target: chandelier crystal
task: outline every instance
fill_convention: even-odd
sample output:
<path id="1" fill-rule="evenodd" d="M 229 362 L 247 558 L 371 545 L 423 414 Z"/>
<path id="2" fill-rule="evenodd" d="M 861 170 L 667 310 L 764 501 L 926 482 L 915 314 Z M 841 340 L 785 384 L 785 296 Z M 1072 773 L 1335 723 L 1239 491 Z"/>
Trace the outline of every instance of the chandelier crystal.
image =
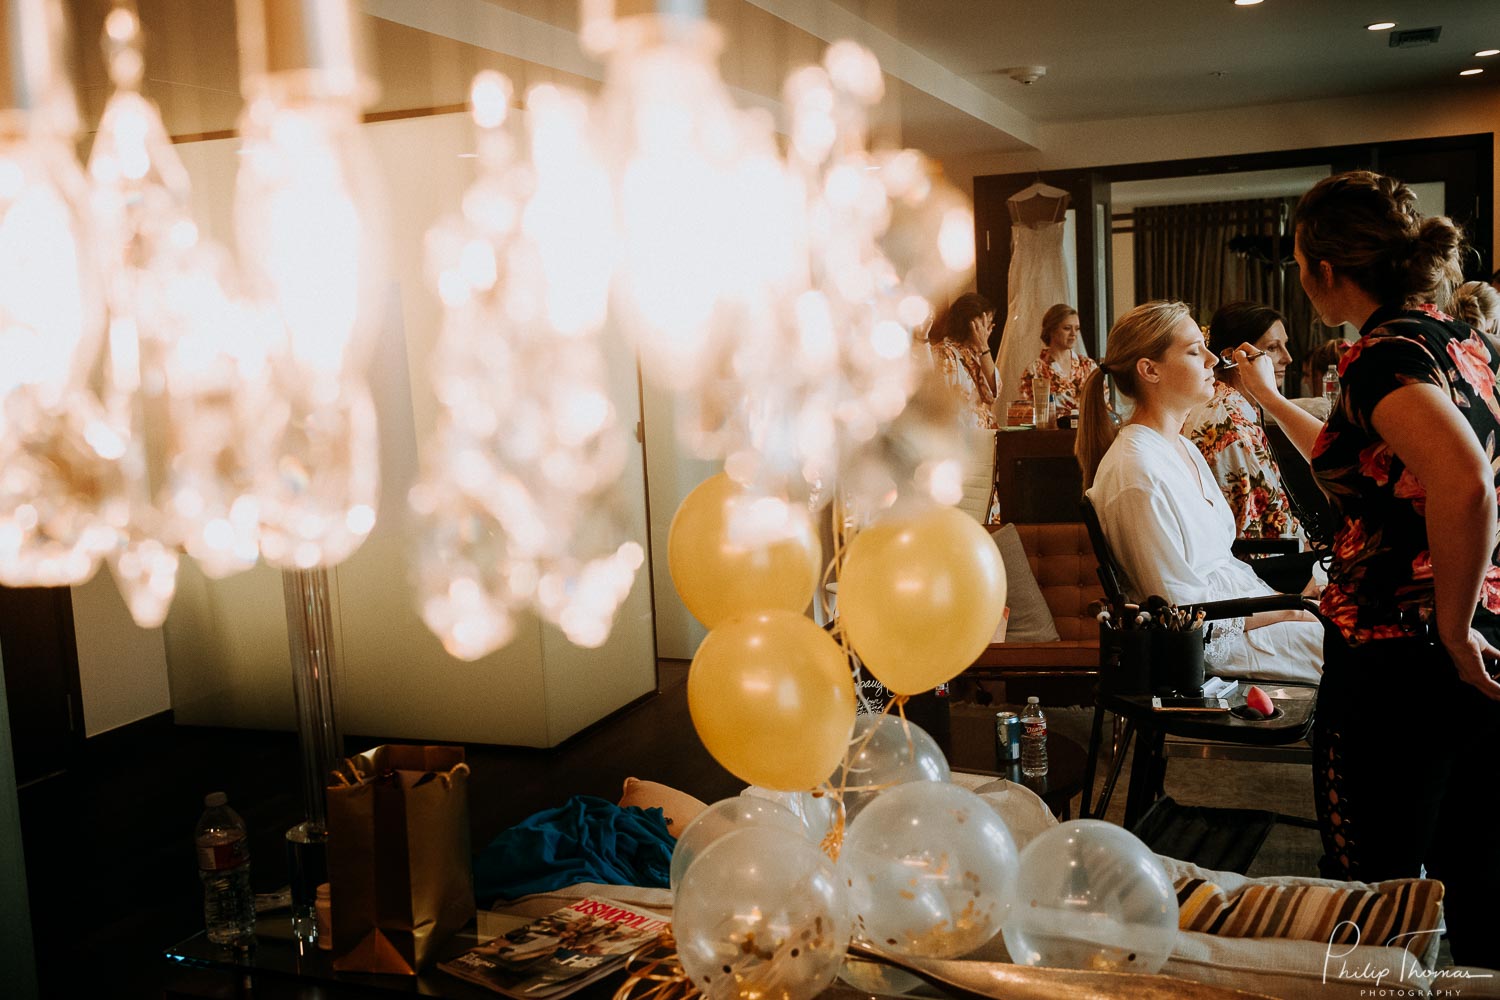
<path id="1" fill-rule="evenodd" d="M 117 538 L 106 557 L 134 620 L 143 627 L 160 626 L 173 598 L 180 551 L 191 552 L 211 578 L 250 568 L 258 557 L 258 507 L 253 492 L 253 461 L 246 447 L 263 394 L 264 349 L 261 327 L 252 321 L 248 308 L 230 299 L 231 271 L 223 250 L 201 239 L 191 215 L 188 177 L 154 105 L 139 93 L 143 70 L 139 20 L 132 6 L 120 4 L 105 19 L 105 58 L 114 91 L 105 107 L 90 155 L 91 217 L 104 271 L 109 318 L 100 396 L 119 448 L 119 475 L 103 506 Z"/>
<path id="2" fill-rule="evenodd" d="M 581 647 L 601 646 L 645 556 L 640 544 L 626 539 L 611 496 L 628 459 L 629 438 L 618 424 L 601 336 L 612 273 L 610 179 L 591 137 L 589 102 L 579 94 L 546 85 L 527 93 L 524 135 L 518 144 L 507 130 L 512 87 L 502 75 L 486 72 L 475 78 L 471 108 L 479 133 L 478 176 L 462 198 L 462 213 L 439 224 L 428 236 L 429 265 L 443 305 L 443 325 L 432 373 L 439 411 L 436 429 L 424 449 L 423 476 L 410 495 L 419 530 L 415 580 L 421 616 L 454 656 L 474 659 L 510 641 L 521 613 L 532 610 Z"/>
<path id="3" fill-rule="evenodd" d="M 0 60 L 0 280 L 0 532 L 0 584 L 56 586 L 84 582 L 115 543 L 116 528 L 103 515 L 101 498 L 115 491 L 123 445 L 88 386 L 103 332 L 102 294 L 87 225 L 87 189 L 73 150 L 76 116 L 71 90 L 61 70 L 61 6 L 46 0 L 10 0 Z"/>
<path id="4" fill-rule="evenodd" d="M 786 82 L 785 97 L 791 117 L 785 170 L 801 194 L 794 217 L 800 223 L 798 284 L 782 291 L 774 324 L 738 341 L 725 377 L 695 390 L 699 450 L 724 455 L 726 471 L 753 495 L 818 509 L 840 489 L 851 508 L 878 511 L 912 483 L 912 463 L 895 457 L 890 430 L 914 393 L 922 367 L 913 363 L 913 331 L 928 322 L 933 302 L 944 300 L 972 268 L 972 214 L 959 194 L 939 180 L 936 170 L 915 150 L 870 152 L 867 116 L 883 94 L 883 78 L 874 55 L 846 40 L 829 46 L 822 65 L 795 71 Z M 940 474 L 934 500 L 953 502 Z M 970 240 L 966 256 L 955 232 Z"/>
<path id="5" fill-rule="evenodd" d="M 268 359 L 266 407 L 259 417 L 254 442 L 261 554 L 272 566 L 303 569 L 337 564 L 355 551 L 375 524 L 379 486 L 375 411 L 364 376 L 386 295 L 380 282 L 383 242 L 372 167 L 361 126 L 361 109 L 373 96 L 373 86 L 356 65 L 355 9 L 347 0 L 239 0 L 242 82 L 246 105 L 240 124 L 241 162 L 235 189 L 234 219 L 240 267 L 248 296 L 269 308 L 274 331 Z"/>

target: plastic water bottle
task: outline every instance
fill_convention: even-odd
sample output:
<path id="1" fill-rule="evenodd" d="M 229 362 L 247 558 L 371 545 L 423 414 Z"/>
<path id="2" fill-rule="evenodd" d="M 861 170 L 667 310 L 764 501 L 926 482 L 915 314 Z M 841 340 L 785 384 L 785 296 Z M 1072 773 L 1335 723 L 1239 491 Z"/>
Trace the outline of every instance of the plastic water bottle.
<path id="1" fill-rule="evenodd" d="M 221 945 L 249 944 L 253 939 L 255 923 L 254 897 L 251 886 L 249 848 L 246 828 L 240 816 L 227 806 L 227 796 L 222 792 L 213 792 L 204 797 L 205 810 L 195 827 L 195 843 L 200 876 L 204 887 L 204 906 L 207 935 L 211 942 Z"/>
<path id="2" fill-rule="evenodd" d="M 1339 397 L 1339 380 L 1337 364 L 1328 366 L 1323 381 L 1323 397 L 1332 405 L 1336 405 Z"/>
<path id="3" fill-rule="evenodd" d="M 1020 717 L 1021 735 L 1021 764 L 1022 774 L 1027 777 L 1044 777 L 1048 771 L 1047 732 L 1047 722 L 1036 696 L 1030 696 Z"/>

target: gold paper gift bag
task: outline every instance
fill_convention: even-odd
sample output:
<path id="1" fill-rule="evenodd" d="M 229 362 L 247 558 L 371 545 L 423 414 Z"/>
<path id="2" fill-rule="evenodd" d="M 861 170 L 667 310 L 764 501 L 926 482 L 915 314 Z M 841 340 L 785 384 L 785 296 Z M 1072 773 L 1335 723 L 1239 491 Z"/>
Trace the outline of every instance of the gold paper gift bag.
<path id="1" fill-rule="evenodd" d="M 461 747 L 386 745 L 346 760 L 327 789 L 329 834 L 328 861 L 332 906 L 334 969 L 413 975 L 431 961 L 445 939 L 475 918 L 467 805 L 468 770 Z"/>

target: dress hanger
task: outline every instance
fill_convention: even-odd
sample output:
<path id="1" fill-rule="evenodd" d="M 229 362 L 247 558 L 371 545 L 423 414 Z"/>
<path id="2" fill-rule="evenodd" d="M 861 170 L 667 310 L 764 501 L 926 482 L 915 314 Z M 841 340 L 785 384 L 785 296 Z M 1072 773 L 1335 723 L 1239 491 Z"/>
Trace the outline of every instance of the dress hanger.
<path id="1" fill-rule="evenodd" d="M 1034 228 L 1044 223 L 1051 223 L 1061 221 L 1070 202 L 1069 192 L 1042 182 L 1038 174 L 1037 180 L 1031 185 L 1007 199 L 1007 207 L 1014 223 Z"/>
<path id="2" fill-rule="evenodd" d="M 1068 193 L 1061 189 L 1047 184 L 1039 180 L 1009 198 L 1008 201 L 1017 202 L 1028 200 L 1038 197 L 1045 197 L 1055 199 L 1068 198 Z"/>

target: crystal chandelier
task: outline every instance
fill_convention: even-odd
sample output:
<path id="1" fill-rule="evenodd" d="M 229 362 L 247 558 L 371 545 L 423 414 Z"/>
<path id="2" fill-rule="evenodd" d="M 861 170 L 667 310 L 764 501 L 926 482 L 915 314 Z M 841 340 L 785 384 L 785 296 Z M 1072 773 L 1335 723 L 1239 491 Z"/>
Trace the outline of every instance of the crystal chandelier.
<path id="1" fill-rule="evenodd" d="M 614 19 L 609 2 L 584 3 L 583 44 L 608 61 L 604 87 L 595 101 L 545 85 L 527 93 L 525 139 L 516 143 L 503 129 L 513 91 L 503 77 L 485 73 L 474 85 L 472 109 L 480 133 L 479 176 L 464 197 L 462 214 L 429 235 L 429 256 L 446 318 L 432 378 L 441 413 L 412 502 L 421 529 L 416 576 L 421 615 L 453 655 L 474 658 L 510 641 L 518 611 L 530 607 L 582 646 L 602 644 L 643 555 L 611 531 L 607 490 L 623 466 L 623 447 L 606 391 L 600 330 L 619 330 L 638 351 L 643 373 L 679 395 L 683 440 L 701 455 L 726 459 L 726 470 L 745 487 L 728 519 L 735 542 L 755 547 L 797 530 L 842 482 L 855 508 L 875 512 L 906 483 L 947 504 L 961 485 L 961 444 L 944 439 L 940 420 L 896 427 L 917 382 L 911 358 L 912 332 L 972 266 L 972 215 L 914 151 L 871 155 L 865 118 L 884 86 L 875 57 L 852 42 L 833 45 L 822 67 L 799 72 L 788 83 L 792 150 L 783 160 L 768 116 L 736 109 L 716 69 L 718 31 L 688 11 Z M 911 440 L 934 446 L 934 461 L 911 460 Z"/>
<path id="2" fill-rule="evenodd" d="M 750 545 L 792 528 L 841 489 L 857 509 L 877 510 L 907 486 L 947 503 L 957 465 L 940 442 L 925 465 L 900 451 L 913 432 L 898 422 L 916 386 L 910 334 L 972 266 L 972 213 L 915 151 L 870 152 L 866 120 L 883 87 L 875 57 L 849 42 L 788 80 L 785 154 L 769 115 L 736 107 L 716 68 L 719 35 L 694 3 L 669 4 L 662 14 L 615 19 L 610 0 L 584 0 L 582 40 L 608 67 L 596 98 L 553 87 L 532 88 L 518 123 L 508 83 L 486 74 L 472 88 L 479 172 L 454 216 L 429 235 L 428 259 L 445 318 L 431 371 L 440 412 L 411 501 L 420 535 L 414 575 L 421 615 L 454 655 L 473 658 L 504 644 L 529 610 L 584 647 L 602 644 L 645 556 L 610 502 L 632 446 L 611 401 L 610 336 L 624 336 L 646 375 L 677 394 L 681 440 L 702 456 L 720 458 L 744 489 L 735 531 Z M 185 553 L 216 578 L 264 560 L 291 571 L 332 566 L 351 555 L 375 525 L 379 489 L 375 411 L 364 375 L 385 298 L 379 208 L 359 121 L 374 88 L 359 66 L 351 0 L 237 0 L 245 107 L 234 204 L 235 264 L 191 222 L 186 177 L 155 108 L 143 96 L 139 19 L 123 2 L 106 21 L 106 60 L 113 87 L 84 180 L 70 151 L 76 118 L 57 63 L 57 0 L 7 0 L 11 21 L 0 110 L 0 441 L 0 583 L 77 584 L 107 560 L 138 623 L 161 623 Z"/>

